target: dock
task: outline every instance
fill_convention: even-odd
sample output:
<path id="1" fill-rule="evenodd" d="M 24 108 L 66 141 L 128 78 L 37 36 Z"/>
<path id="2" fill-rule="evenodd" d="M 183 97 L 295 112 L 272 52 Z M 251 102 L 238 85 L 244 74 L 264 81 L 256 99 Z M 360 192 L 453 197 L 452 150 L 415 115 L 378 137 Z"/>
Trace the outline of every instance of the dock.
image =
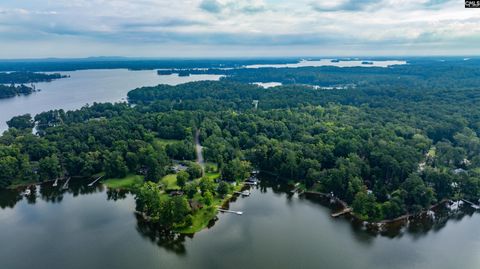
<path id="1" fill-rule="evenodd" d="M 69 177 L 68 177 L 62 188 L 64 190 L 68 189 L 68 185 L 71 178 Z"/>
<path id="2" fill-rule="evenodd" d="M 292 190 L 291 191 L 292 194 L 295 193 L 300 190 L 300 183 L 296 183 L 294 186 L 294 189 Z"/>
<path id="3" fill-rule="evenodd" d="M 250 192 L 247 190 L 242 192 L 236 191 L 235 190 L 235 194 L 237 194 L 245 196 L 250 196 Z"/>
<path id="4" fill-rule="evenodd" d="M 461 199 L 462 201 L 468 204 L 473 208 L 478 210 L 479 208 L 480 210 L 480 206 L 470 201 L 465 199 Z"/>
<path id="5" fill-rule="evenodd" d="M 331 214 L 332 217 L 336 218 L 341 216 L 345 214 L 351 213 L 353 210 L 352 208 L 348 207 L 342 210 L 342 211 Z"/>
<path id="6" fill-rule="evenodd" d="M 98 181 L 102 178 L 104 177 L 102 176 L 99 177 L 89 184 L 88 185 L 90 188 L 92 186 Z"/>
<path id="7" fill-rule="evenodd" d="M 236 211 L 223 209 L 219 208 L 218 210 L 221 212 L 228 213 L 232 213 L 237 215 L 241 215 L 244 213 L 241 211 Z"/>
<path id="8" fill-rule="evenodd" d="M 58 185 L 58 179 L 59 181 L 58 177 L 57 180 L 56 178 L 52 186 L 55 187 Z"/>

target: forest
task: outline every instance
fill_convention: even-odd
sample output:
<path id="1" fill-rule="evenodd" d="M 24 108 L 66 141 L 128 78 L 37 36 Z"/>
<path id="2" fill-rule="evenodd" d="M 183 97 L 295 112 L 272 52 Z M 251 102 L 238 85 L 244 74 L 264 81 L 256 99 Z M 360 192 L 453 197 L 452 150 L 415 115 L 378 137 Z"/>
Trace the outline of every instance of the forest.
<path id="1" fill-rule="evenodd" d="M 219 177 L 202 177 L 195 168 L 176 174 L 176 184 L 185 195 L 167 197 L 149 183 L 139 188 L 137 209 L 164 226 L 179 227 L 192 222 L 191 213 L 199 203 L 204 205 L 217 203 L 233 189 L 224 183 L 246 179 L 251 168 L 270 174 L 285 183 L 300 182 L 305 189 L 333 194 L 351 205 L 359 218 L 371 221 L 391 219 L 407 213 L 417 213 L 445 199 L 466 199 L 477 202 L 480 197 L 480 111 L 476 108 L 480 100 L 479 81 L 474 65 L 465 65 L 461 68 L 452 63 L 422 69 L 416 66 L 378 70 L 366 68 L 362 72 L 353 67 L 347 83 L 355 83 L 355 89 L 322 90 L 306 85 L 288 85 L 266 89 L 236 81 L 196 82 L 174 86 L 162 85 L 131 90 L 128 95 L 129 104 L 94 104 L 75 111 L 48 111 L 35 116 L 23 115 L 9 121 L 9 128 L 0 139 L 0 186 L 5 188 L 25 181 L 36 182 L 67 176 L 91 176 L 102 172 L 112 178 L 121 178 L 133 174 L 141 174 L 149 182 L 158 182 L 170 173 L 178 159 L 187 162 L 194 158 L 193 135 L 198 128 L 206 161 L 212 165 L 210 176 L 218 173 Z M 339 76 L 328 83 L 342 84 L 346 76 Z M 258 76 L 269 76 L 270 69 L 258 69 Z M 347 73 L 347 68 L 338 68 L 336 72 Z M 31 134 L 35 124 L 38 134 Z M 399 78 L 399 73 L 411 75 Z M 258 100 L 258 108 L 252 104 Z"/>
<path id="2" fill-rule="evenodd" d="M 30 72 L 26 72 L 22 71 L 23 72 L 0 72 L 0 84 L 22 84 L 29 83 L 44 82 L 48 82 L 53 80 L 68 77 L 58 73 L 50 74 Z"/>
<path id="3" fill-rule="evenodd" d="M 35 91 L 32 87 L 26 86 L 22 84 L 18 86 L 12 85 L 4 85 L 0 84 L 0 99 L 5 98 L 9 98 L 14 97 L 20 95 L 27 95 L 31 94 Z"/>
<path id="4" fill-rule="evenodd" d="M 23 84 L 29 83 L 44 82 L 48 82 L 53 80 L 68 77 L 57 73 L 51 74 L 28 72 L 0 72 L 0 99 L 5 98 L 9 98 L 21 95 L 29 95 L 36 91 L 34 86 L 31 87 Z"/>

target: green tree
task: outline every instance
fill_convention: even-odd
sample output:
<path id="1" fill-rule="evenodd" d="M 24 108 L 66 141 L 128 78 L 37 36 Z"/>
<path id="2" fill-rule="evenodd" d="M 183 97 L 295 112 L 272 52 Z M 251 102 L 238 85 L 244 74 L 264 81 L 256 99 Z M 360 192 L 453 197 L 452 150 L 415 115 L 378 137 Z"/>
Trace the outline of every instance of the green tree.
<path id="1" fill-rule="evenodd" d="M 184 171 L 179 171 L 176 176 L 177 178 L 177 185 L 182 188 L 185 187 L 186 183 L 189 178 L 189 174 L 188 173 Z"/>
<path id="2" fill-rule="evenodd" d="M 427 187 L 421 178 L 416 174 L 411 174 L 405 181 L 401 186 L 403 192 L 405 203 L 407 207 L 410 212 L 418 212 L 422 209 L 430 205 L 434 200 L 434 192 L 431 187 Z"/>
<path id="3" fill-rule="evenodd" d="M 215 191 L 215 185 L 212 179 L 211 179 L 207 177 L 203 177 L 200 179 L 199 186 L 200 190 L 203 196 L 206 192 L 210 192 L 211 193 Z"/>
<path id="4" fill-rule="evenodd" d="M 220 196 L 223 197 L 227 194 L 228 194 L 229 190 L 229 188 L 230 188 L 228 183 L 224 181 L 221 181 L 218 186 L 217 191 Z"/>
<path id="5" fill-rule="evenodd" d="M 30 114 L 24 114 L 26 115 L 17 116 L 12 118 L 11 120 L 7 121 L 7 124 L 9 128 L 26 129 L 32 129 L 35 125 L 33 120 Z"/>
<path id="6" fill-rule="evenodd" d="M 193 180 L 202 177 L 203 173 L 202 167 L 199 165 L 195 163 L 193 163 L 189 165 L 186 171 L 189 175 L 190 176 L 190 180 Z"/>
<path id="7" fill-rule="evenodd" d="M 185 185 L 184 190 L 188 197 L 191 199 L 194 197 L 197 192 L 198 192 L 196 183 L 192 182 Z"/>
<path id="8" fill-rule="evenodd" d="M 39 166 L 38 173 L 40 177 L 41 180 L 49 180 L 59 178 L 62 174 L 62 170 L 59 159 L 58 159 L 57 155 L 51 155 L 53 156 L 46 157 L 40 160 L 39 162 Z"/>
<path id="9" fill-rule="evenodd" d="M 212 205 L 214 197 L 213 199 L 213 197 L 212 193 L 210 191 L 206 191 L 203 195 L 203 201 L 205 205 L 210 206 Z"/>
<path id="10" fill-rule="evenodd" d="M 251 164 L 247 161 L 241 161 L 240 159 L 236 158 L 226 164 L 222 171 L 222 175 L 223 179 L 230 181 L 240 181 L 244 180 L 250 176 L 251 168 Z"/>
<path id="11" fill-rule="evenodd" d="M 104 167 L 107 179 L 108 178 L 123 178 L 126 176 L 128 172 L 128 168 L 124 160 L 124 159 L 119 152 L 113 152 L 108 155 L 108 156 L 105 161 L 105 167 Z"/>

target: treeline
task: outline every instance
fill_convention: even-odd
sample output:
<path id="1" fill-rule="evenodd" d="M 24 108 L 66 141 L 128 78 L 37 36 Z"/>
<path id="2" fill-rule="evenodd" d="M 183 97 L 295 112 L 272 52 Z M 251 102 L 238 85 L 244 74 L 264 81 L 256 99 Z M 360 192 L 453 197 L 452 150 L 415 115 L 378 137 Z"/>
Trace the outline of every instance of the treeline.
<path id="1" fill-rule="evenodd" d="M 274 68 L 270 67 L 256 68 L 233 68 L 173 69 L 159 70 L 157 74 L 162 75 L 177 73 L 183 76 L 194 74 L 211 74 L 224 75 L 223 80 L 247 83 L 262 82 L 278 82 L 286 85 L 301 84 L 321 86 L 357 85 L 362 86 L 378 87 L 385 89 L 392 87 L 438 89 L 458 88 L 458 81 L 462 87 L 476 87 L 480 81 L 480 62 L 477 58 L 466 61 L 462 59 L 450 59 L 445 61 L 429 58 L 431 59 L 409 59 L 407 65 L 394 65 L 386 68 L 380 67 L 337 67 L 333 66 L 286 68 Z"/>
<path id="2" fill-rule="evenodd" d="M 14 97 L 20 95 L 28 95 L 34 92 L 34 89 L 30 87 L 23 85 L 23 84 L 18 86 L 12 85 L 8 85 L 10 86 L 0 84 L 0 99 L 5 98 L 9 98 Z"/>
<path id="3" fill-rule="evenodd" d="M 124 104 L 98 104 L 76 111 L 65 112 L 61 110 L 47 112 L 37 115 L 34 120 L 28 115 L 18 116 L 8 122 L 10 128 L 3 135 L 0 139 L 0 168 L 3 172 L 0 176 L 0 187 L 5 188 L 17 181 L 38 182 L 69 176 L 82 177 L 90 177 L 95 174 L 103 172 L 110 178 L 121 178 L 130 173 L 145 175 L 146 180 L 157 181 L 167 173 L 171 165 L 171 159 L 175 158 L 188 160 L 194 158 L 194 152 L 191 117 L 185 114 L 165 115 L 140 113 Z M 158 142 L 160 138 L 179 140 L 166 146 Z M 32 134 L 32 128 L 36 122 L 39 135 Z"/>
<path id="4" fill-rule="evenodd" d="M 60 73 L 50 74 L 30 72 L 0 72 L 0 84 L 18 84 L 27 83 L 44 82 L 48 82 L 53 80 L 67 77 L 67 76 L 59 74 Z"/>

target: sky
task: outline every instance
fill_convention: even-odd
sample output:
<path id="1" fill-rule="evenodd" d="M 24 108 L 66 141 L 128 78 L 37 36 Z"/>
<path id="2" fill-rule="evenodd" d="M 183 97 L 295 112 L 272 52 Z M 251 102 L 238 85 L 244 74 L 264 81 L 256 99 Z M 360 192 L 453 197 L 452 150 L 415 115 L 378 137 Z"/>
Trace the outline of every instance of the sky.
<path id="1" fill-rule="evenodd" d="M 0 0 L 0 59 L 19 58 L 72 57 L 105 56 L 156 57 L 265 57 L 290 56 L 381 56 L 480 55 L 480 9 L 465 9 L 463 0 L 215 0 Z"/>

